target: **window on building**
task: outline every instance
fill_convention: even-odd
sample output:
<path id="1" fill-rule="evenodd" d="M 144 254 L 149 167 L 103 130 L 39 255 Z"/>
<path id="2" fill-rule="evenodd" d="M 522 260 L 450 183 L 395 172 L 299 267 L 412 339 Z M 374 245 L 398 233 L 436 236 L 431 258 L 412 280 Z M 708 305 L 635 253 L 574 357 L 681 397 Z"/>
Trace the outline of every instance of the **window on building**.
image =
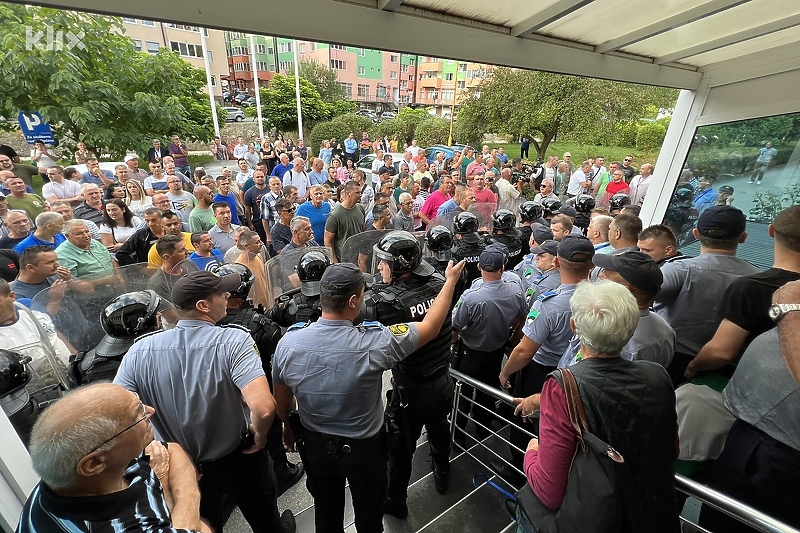
<path id="1" fill-rule="evenodd" d="M 360 48 L 359 51 L 359 56 L 361 57 L 365 57 L 365 50 L 364 48 Z"/>
<path id="2" fill-rule="evenodd" d="M 359 66 L 358 69 L 358 75 L 362 76 L 365 75 L 365 67 L 363 66 Z"/>
<path id="3" fill-rule="evenodd" d="M 312 42 L 311 44 L 310 42 L 310 51 L 313 52 L 316 50 L 316 43 Z"/>
<path id="4" fill-rule="evenodd" d="M 266 46 L 262 44 L 256 44 L 255 47 L 256 53 L 259 54 L 265 54 L 266 52 Z"/>
<path id="5" fill-rule="evenodd" d="M 392 71 L 391 73 L 390 71 L 390 79 L 398 79 L 398 73 L 396 71 Z"/>
<path id="6" fill-rule="evenodd" d="M 123 23 L 130 24 L 136 24 L 136 19 L 134 18 L 130 18 L 122 17 L 122 19 Z"/>
<path id="7" fill-rule="evenodd" d="M 142 51 L 142 41 L 138 39 L 133 39 L 135 50 L 139 52 Z"/>
<path id="8" fill-rule="evenodd" d="M 202 46 L 183 42 L 170 41 L 170 48 L 174 51 L 179 53 L 183 57 L 189 57 L 202 58 Z"/>
<path id="9" fill-rule="evenodd" d="M 408 80 L 410 81 L 414 81 L 414 78 L 413 74 L 409 74 L 408 76 Z"/>
<path id="10" fill-rule="evenodd" d="M 390 62 L 395 63 L 397 63 L 399 59 L 399 56 L 395 55 L 390 55 Z"/>
<path id="11" fill-rule="evenodd" d="M 452 89 L 447 89 L 442 91 L 442 100 L 446 102 L 452 101 L 454 98 L 454 90 Z"/>
<path id="12" fill-rule="evenodd" d="M 270 55 L 274 55 L 274 48 L 272 47 L 268 47 L 267 49 L 267 53 Z"/>
<path id="13" fill-rule="evenodd" d="M 330 62 L 330 68 L 334 70 L 346 70 L 346 61 L 342 60 L 335 59 L 331 59 Z"/>
<path id="14" fill-rule="evenodd" d="M 339 84 L 342 90 L 345 97 L 350 98 L 352 97 L 352 87 L 353 89 L 352 83 L 349 83 L 339 82 Z"/>
<path id="15" fill-rule="evenodd" d="M 302 54 L 302 53 L 306 53 L 306 44 L 304 43 L 299 43 L 298 48 L 298 52 Z"/>
<path id="16" fill-rule="evenodd" d="M 409 66 L 405 64 L 404 64 L 402 65 L 401 66 L 401 72 L 408 72 L 409 70 Z"/>
<path id="17" fill-rule="evenodd" d="M 333 50 L 347 50 L 347 48 L 346 46 L 336 45 L 332 45 L 329 47 Z"/>
<path id="18" fill-rule="evenodd" d="M 280 61 L 279 64 L 279 70 L 282 71 L 289 72 L 293 72 L 294 68 L 294 66 L 293 61 Z"/>
<path id="19" fill-rule="evenodd" d="M 358 84 L 357 89 L 358 93 L 356 94 L 360 97 L 369 97 L 370 87 L 369 85 L 363 84 Z"/>
<path id="20" fill-rule="evenodd" d="M 216 76 L 212 75 L 210 78 L 211 80 L 211 84 L 212 86 L 216 86 Z"/>
<path id="21" fill-rule="evenodd" d="M 401 80 L 399 84 L 400 88 L 403 89 L 407 89 L 408 87 L 408 82 L 405 80 Z"/>
<path id="22" fill-rule="evenodd" d="M 445 74 L 445 80 L 448 81 L 452 81 L 454 76 L 454 73 L 450 72 Z"/>
<path id="23" fill-rule="evenodd" d="M 210 50 L 208 50 L 207 53 L 208 62 L 210 63 L 213 62 L 213 52 Z M 201 48 L 201 53 L 202 51 L 202 45 Z"/>
<path id="24" fill-rule="evenodd" d="M 466 87 L 466 82 L 464 81 L 457 81 L 457 89 L 465 89 Z"/>
<path id="25" fill-rule="evenodd" d="M 258 71 L 269 71 L 270 69 L 270 65 L 266 62 L 261 61 L 263 62 L 256 62 L 256 67 Z"/>
<path id="26" fill-rule="evenodd" d="M 146 41 L 146 49 L 148 53 L 154 54 L 158 53 L 160 46 L 158 42 Z"/>
<path id="27" fill-rule="evenodd" d="M 438 96 L 438 91 L 435 89 L 428 89 L 427 92 L 427 98 L 432 100 L 436 100 Z"/>
<path id="28" fill-rule="evenodd" d="M 459 63 L 458 66 L 458 71 L 461 72 L 466 72 L 467 70 L 467 64 L 465 63 Z"/>
<path id="29" fill-rule="evenodd" d="M 199 32 L 199 27 L 181 24 L 171 23 L 165 23 L 166 28 L 188 31 Z"/>
<path id="30" fill-rule="evenodd" d="M 278 51 L 279 53 L 292 52 L 293 50 L 292 43 L 293 42 L 289 41 L 287 42 L 283 42 L 278 44 Z"/>
<path id="31" fill-rule="evenodd" d="M 153 21 L 149 20 L 140 20 L 141 25 L 143 26 L 150 27 L 154 27 L 155 25 L 155 23 Z"/>

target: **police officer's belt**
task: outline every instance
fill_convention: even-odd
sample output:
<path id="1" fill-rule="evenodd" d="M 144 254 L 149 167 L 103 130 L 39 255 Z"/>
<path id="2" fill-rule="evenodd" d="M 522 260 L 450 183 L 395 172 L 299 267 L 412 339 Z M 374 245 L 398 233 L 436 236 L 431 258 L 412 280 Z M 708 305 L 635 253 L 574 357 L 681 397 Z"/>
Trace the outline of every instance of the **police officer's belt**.
<path id="1" fill-rule="evenodd" d="M 367 446 L 372 445 L 376 440 L 384 438 L 383 428 L 371 437 L 360 439 L 345 437 L 323 433 L 304 428 L 303 436 L 306 446 L 310 445 L 319 446 L 331 457 L 337 457 L 341 454 L 348 454 L 361 448 Z"/>
<path id="2" fill-rule="evenodd" d="M 403 395 L 422 396 L 437 392 L 444 388 L 450 384 L 449 368 L 445 366 L 423 379 L 419 377 L 410 377 L 396 370 L 398 369 L 393 370 L 393 377 L 395 386 L 403 389 Z"/>

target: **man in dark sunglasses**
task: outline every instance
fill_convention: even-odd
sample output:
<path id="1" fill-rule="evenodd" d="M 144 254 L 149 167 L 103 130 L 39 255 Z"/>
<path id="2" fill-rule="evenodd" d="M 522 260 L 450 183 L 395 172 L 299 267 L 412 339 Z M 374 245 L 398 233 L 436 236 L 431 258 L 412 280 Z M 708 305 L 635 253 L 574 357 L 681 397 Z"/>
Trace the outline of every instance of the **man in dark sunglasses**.
<path id="1" fill-rule="evenodd" d="M 121 523 L 128 530 L 147 531 L 181 529 L 207 532 L 211 529 L 200 519 L 197 477 L 194 465 L 180 446 L 174 443 L 164 444 L 154 440 L 149 420 L 155 411 L 152 407 L 143 404 L 137 395 L 117 385 L 103 383 L 84 387 L 64 396 L 42 414 L 33 430 L 30 444 L 31 464 L 42 480 L 33 491 L 22 513 L 17 532 L 71 531 L 79 521 L 92 531 L 111 530 Z"/>
<path id="2" fill-rule="evenodd" d="M 633 157 L 629 155 L 630 156 L 625 156 L 619 169 L 623 171 L 624 175 L 624 179 L 626 183 L 630 184 L 631 180 L 636 174 L 636 169 L 633 165 Z"/>

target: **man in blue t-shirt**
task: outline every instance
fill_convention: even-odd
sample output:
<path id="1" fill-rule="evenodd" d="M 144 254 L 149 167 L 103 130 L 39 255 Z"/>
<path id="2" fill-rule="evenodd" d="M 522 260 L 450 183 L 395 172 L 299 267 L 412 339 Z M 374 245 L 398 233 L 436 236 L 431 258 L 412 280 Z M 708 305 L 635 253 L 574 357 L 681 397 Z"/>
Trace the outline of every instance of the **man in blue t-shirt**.
<path id="1" fill-rule="evenodd" d="M 219 250 L 215 249 L 211 236 L 207 233 L 195 233 L 191 235 L 191 242 L 195 250 L 188 258 L 195 263 L 200 270 L 216 271 L 216 269 L 224 263 L 224 259 L 223 255 Z"/>
<path id="2" fill-rule="evenodd" d="M 233 224 L 237 225 L 241 224 L 238 217 L 236 201 L 234 196 L 230 189 L 231 183 L 229 178 L 225 176 L 220 176 L 216 178 L 218 193 L 213 197 L 214 202 L 224 202 L 229 205 L 231 212 L 231 220 Z"/>
<path id="3" fill-rule="evenodd" d="M 306 202 L 302 204 L 297 208 L 296 215 L 307 217 L 311 223 L 315 242 L 324 242 L 324 238 L 325 224 L 331 211 L 331 207 L 329 203 L 323 201 L 324 191 L 322 185 L 315 185 L 310 188 L 310 202 Z"/>

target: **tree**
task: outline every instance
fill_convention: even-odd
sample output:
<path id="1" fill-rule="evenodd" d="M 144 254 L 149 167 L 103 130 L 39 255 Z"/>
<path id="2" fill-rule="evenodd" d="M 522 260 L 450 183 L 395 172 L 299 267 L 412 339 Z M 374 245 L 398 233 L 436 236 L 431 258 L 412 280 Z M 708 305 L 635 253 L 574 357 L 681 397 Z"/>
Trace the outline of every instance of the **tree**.
<path id="1" fill-rule="evenodd" d="M 672 107 L 677 97 L 676 91 L 659 88 L 597 79 L 504 68 L 496 68 L 482 83 L 462 98 L 457 123 L 460 141 L 479 143 L 484 133 L 493 132 L 519 137 L 524 134 L 532 136 L 532 144 L 540 157 L 544 157 L 548 146 L 557 137 L 575 137 L 583 142 L 587 138 L 595 138 L 606 128 L 611 128 L 620 121 L 634 121 L 641 117 L 647 105 L 656 105 L 660 107 Z"/>
<path id="2" fill-rule="evenodd" d="M 345 94 L 338 80 L 338 76 L 334 70 L 316 60 L 306 60 L 304 59 L 299 61 L 298 68 L 300 77 L 312 83 L 317 90 L 323 100 L 327 103 L 331 103 L 337 101 L 345 100 Z"/>
<path id="3" fill-rule="evenodd" d="M 163 49 L 154 55 L 135 51 L 132 41 L 123 35 L 124 28 L 119 18 L 13 4 L 1 3 L 0 8 L 0 47 L 3 51 L 0 63 L 0 113 L 14 116 L 19 111 L 39 111 L 50 125 L 61 146 L 69 152 L 78 140 L 83 140 L 92 151 L 122 157 L 127 149 L 145 150 L 151 138 L 178 134 L 190 140 L 208 140 L 214 133 L 207 95 L 201 91 L 205 84 L 204 73 L 185 62 L 176 53 Z M 32 45 L 25 28 L 31 28 L 45 35 Z M 64 39 L 54 42 L 46 36 L 63 32 Z"/>
<path id="4" fill-rule="evenodd" d="M 271 81 L 268 89 L 261 88 L 261 104 L 262 114 L 269 123 L 279 131 L 295 130 L 297 126 L 297 114 L 295 84 L 295 77 L 277 74 Z M 299 81 L 301 106 L 304 127 L 309 128 L 320 122 L 330 118 L 332 110 L 331 106 L 325 103 L 312 83 L 301 77 Z"/>

